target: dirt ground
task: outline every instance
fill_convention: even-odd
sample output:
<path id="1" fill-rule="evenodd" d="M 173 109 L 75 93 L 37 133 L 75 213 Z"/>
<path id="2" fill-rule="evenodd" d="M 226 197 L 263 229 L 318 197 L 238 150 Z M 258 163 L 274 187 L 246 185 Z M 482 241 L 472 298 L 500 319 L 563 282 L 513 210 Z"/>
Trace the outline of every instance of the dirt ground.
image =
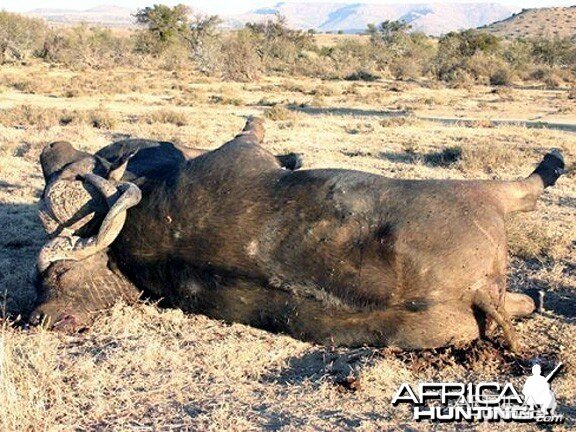
<path id="1" fill-rule="evenodd" d="M 351 350 L 321 347 L 236 324 L 228 324 L 147 304 L 119 305 L 100 315 L 88 330 L 79 334 L 56 334 L 41 329 L 23 330 L 0 324 L 0 431 L 134 430 L 403 430 L 454 429 L 451 424 L 414 423 L 406 406 L 392 407 L 390 401 L 399 384 L 432 381 L 510 381 L 521 388 L 533 359 L 542 360 L 545 371 L 561 360 L 566 365 L 552 384 L 566 423 L 553 429 L 573 430 L 576 420 L 576 177 L 573 170 L 545 193 L 534 212 L 512 218 L 508 223 L 511 248 L 509 289 L 517 292 L 546 291 L 546 311 L 515 324 L 525 349 L 517 356 L 503 349 L 498 335 L 472 346 L 411 353 L 366 348 Z M 120 138 L 133 137 L 169 140 L 188 147 L 216 148 L 240 130 L 248 114 L 265 115 L 267 132 L 266 147 L 275 153 L 302 152 L 306 168 L 335 167 L 355 169 L 398 178 L 512 179 L 528 175 L 548 148 L 561 147 L 569 164 L 576 162 L 576 133 L 513 125 L 493 126 L 489 119 L 535 120 L 576 124 L 576 104 L 569 89 L 499 88 L 481 87 L 454 89 L 428 82 L 357 82 L 268 77 L 254 83 L 225 83 L 184 72 L 118 70 L 112 71 L 73 72 L 40 65 L 0 69 L 0 302 L 13 319 L 29 310 L 34 300 L 32 277 L 36 255 L 46 239 L 35 211 L 44 184 L 37 158 L 46 142 L 65 140 L 92 152 Z M 462 429 L 537 430 L 533 424 L 463 424 Z M 418 117 L 468 118 L 473 122 L 445 124 Z"/>

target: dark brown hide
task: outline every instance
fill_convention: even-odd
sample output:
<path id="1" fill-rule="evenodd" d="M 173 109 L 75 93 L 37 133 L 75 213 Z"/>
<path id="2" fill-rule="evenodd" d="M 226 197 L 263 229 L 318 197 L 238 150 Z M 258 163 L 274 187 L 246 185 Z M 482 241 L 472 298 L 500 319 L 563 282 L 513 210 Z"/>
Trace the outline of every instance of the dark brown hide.
<path id="1" fill-rule="evenodd" d="M 503 217 L 510 212 L 531 209 L 544 188 L 541 172 L 518 182 L 480 181 L 426 181 L 389 179 L 377 175 L 347 170 L 308 170 L 291 172 L 281 169 L 276 157 L 259 146 L 256 134 L 245 133 L 220 148 L 188 162 L 175 177 L 143 185 L 143 199 L 139 206 L 130 210 L 126 225 L 112 250 L 119 267 L 136 285 L 187 311 L 287 333 L 301 339 L 337 345 L 391 345 L 406 348 L 428 348 L 475 339 L 483 334 L 488 316 L 503 328 L 510 345 L 514 348 L 513 330 L 505 307 L 507 251 Z M 525 304 L 523 310 L 510 310 L 519 316 L 534 306 Z M 560 162 L 557 158 L 547 171 L 556 169 Z"/>

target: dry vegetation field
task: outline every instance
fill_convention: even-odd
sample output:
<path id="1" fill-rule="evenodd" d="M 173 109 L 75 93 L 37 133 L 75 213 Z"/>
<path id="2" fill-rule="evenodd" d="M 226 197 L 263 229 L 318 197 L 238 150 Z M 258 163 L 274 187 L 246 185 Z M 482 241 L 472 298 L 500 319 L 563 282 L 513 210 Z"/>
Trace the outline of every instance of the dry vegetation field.
<path id="1" fill-rule="evenodd" d="M 566 424 L 555 429 L 573 430 L 576 420 L 576 177 L 573 170 L 543 196 L 536 211 L 509 220 L 511 251 L 510 290 L 524 292 L 540 288 L 546 291 L 546 311 L 516 324 L 525 350 L 519 357 L 506 352 L 497 338 L 468 347 L 413 353 L 371 349 L 328 349 L 235 324 L 230 325 L 200 316 L 186 316 L 177 310 L 163 310 L 152 304 L 120 305 L 98 317 L 88 330 L 78 334 L 57 334 L 39 329 L 23 330 L 0 324 L 0 431 L 169 430 L 422 430 L 454 427 L 412 422 L 407 408 L 390 406 L 391 397 L 401 382 L 509 380 L 521 386 L 534 357 L 544 362 L 546 368 L 561 360 L 566 368 L 553 383 Z M 75 72 L 40 64 L 29 66 L 3 66 L 0 71 L 0 299 L 11 316 L 26 312 L 35 298 L 31 278 L 36 255 L 46 239 L 35 211 L 44 184 L 38 160 L 42 147 L 50 141 L 65 140 L 91 152 L 126 136 L 169 140 L 185 147 L 216 148 L 234 135 L 251 113 L 267 117 L 266 147 L 273 152 L 302 152 L 306 168 L 338 167 L 362 170 L 397 178 L 509 179 L 528 175 L 549 147 L 562 147 L 569 163 L 576 161 L 576 133 L 512 125 L 494 126 L 488 119 L 540 120 L 576 124 L 576 95 L 568 89 L 547 90 L 474 86 L 456 89 L 434 82 L 357 82 L 278 77 L 265 77 L 254 83 L 228 83 L 182 71 L 113 69 L 105 71 Z M 461 425 L 482 430 L 536 430 L 536 426 L 512 424 Z M 418 117 L 472 118 L 472 122 L 447 124 Z M 358 378 L 353 383 L 345 380 L 348 375 Z"/>

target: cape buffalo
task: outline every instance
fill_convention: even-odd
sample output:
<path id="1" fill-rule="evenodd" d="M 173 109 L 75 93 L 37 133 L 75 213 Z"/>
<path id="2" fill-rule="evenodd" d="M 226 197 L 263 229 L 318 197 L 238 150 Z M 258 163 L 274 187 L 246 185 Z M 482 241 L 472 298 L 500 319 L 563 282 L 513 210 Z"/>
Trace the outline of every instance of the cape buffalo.
<path id="1" fill-rule="evenodd" d="M 395 346 L 407 349 L 436 347 L 483 337 L 490 320 L 498 323 L 511 350 L 518 347 L 510 317 L 528 315 L 535 307 L 528 295 L 506 293 L 507 246 L 503 219 L 509 213 L 532 210 L 545 187 L 555 184 L 565 165 L 559 150 L 549 152 L 531 175 L 518 181 L 462 181 L 400 180 L 352 170 L 326 169 L 292 171 L 282 168 L 277 158 L 260 146 L 264 135 L 262 120 L 250 118 L 242 133 L 218 149 L 198 156 L 171 169 L 152 172 L 142 181 L 130 170 L 139 155 L 130 160 L 125 176 L 132 175 L 142 192 L 142 202 L 130 209 L 122 230 L 110 247 L 107 272 L 112 265 L 136 287 L 165 300 L 166 304 L 226 321 L 239 322 L 319 343 L 349 346 Z M 59 293 L 76 289 L 72 286 L 58 286 Z M 74 315 L 73 301 L 66 307 Z"/>

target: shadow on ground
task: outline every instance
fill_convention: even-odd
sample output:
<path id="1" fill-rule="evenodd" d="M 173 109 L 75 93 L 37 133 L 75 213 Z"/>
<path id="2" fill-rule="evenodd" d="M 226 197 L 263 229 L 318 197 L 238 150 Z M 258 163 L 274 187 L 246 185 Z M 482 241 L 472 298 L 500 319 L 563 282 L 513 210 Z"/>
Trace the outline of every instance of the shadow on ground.
<path id="1" fill-rule="evenodd" d="M 547 283 L 536 279 L 532 279 L 532 283 L 539 286 L 541 288 L 531 288 L 526 290 L 525 293 L 529 295 L 534 299 L 538 298 L 538 292 L 541 291 L 544 293 L 544 311 L 572 320 L 576 320 L 576 292 L 568 286 L 562 285 L 553 290 L 547 289 Z"/>
<path id="2" fill-rule="evenodd" d="M 379 158 L 384 159 L 396 163 L 414 164 L 420 162 L 433 167 L 448 167 L 458 162 L 462 157 L 462 149 L 458 147 L 450 147 L 437 151 L 422 153 L 413 151 L 400 153 L 394 152 L 383 152 L 379 153 Z"/>
<path id="3" fill-rule="evenodd" d="M 13 184 L 3 181 L 0 180 L 0 188 L 15 189 L 21 189 L 21 187 L 17 185 Z"/>
<path id="4" fill-rule="evenodd" d="M 567 207 L 571 208 L 576 209 L 576 198 L 567 196 L 565 197 L 560 197 L 558 203 L 561 206 Z"/>
<path id="5" fill-rule="evenodd" d="M 544 310 L 565 318 L 571 320 L 576 320 L 576 290 L 574 285 L 559 284 L 552 287 L 548 281 L 539 278 L 535 276 L 530 276 L 530 273 L 546 267 L 548 263 L 535 260 L 524 260 L 514 257 L 511 261 L 511 268 L 515 270 L 508 276 L 509 291 L 525 293 L 534 299 L 538 305 L 540 291 L 544 294 Z M 576 263 L 572 262 L 567 262 L 562 272 L 566 275 L 576 274 Z"/>
<path id="6" fill-rule="evenodd" d="M 327 380 L 346 386 L 345 382 L 357 376 L 362 368 L 374 362 L 378 358 L 382 358 L 377 348 L 360 348 L 356 349 L 330 348 L 326 347 L 308 352 L 301 356 L 297 357 L 292 357 L 289 361 L 287 367 L 282 370 L 278 373 L 274 373 L 263 378 L 264 381 L 272 381 L 281 384 L 299 384 L 311 380 L 316 381 L 320 383 Z"/>
<path id="7" fill-rule="evenodd" d="M 292 104 L 287 107 L 292 110 L 312 115 L 327 115 L 350 116 L 372 116 L 390 118 L 404 117 L 410 114 L 408 111 L 388 110 L 375 110 L 354 108 L 336 107 L 316 107 L 297 105 Z"/>
<path id="8" fill-rule="evenodd" d="M 21 315 L 25 316 L 31 310 L 36 296 L 33 282 L 36 259 L 40 250 L 46 239 L 45 234 L 37 215 L 37 206 L 30 204 L 17 204 L 0 202 L 0 259 L 0 316 L 5 314 L 12 318 Z"/>

